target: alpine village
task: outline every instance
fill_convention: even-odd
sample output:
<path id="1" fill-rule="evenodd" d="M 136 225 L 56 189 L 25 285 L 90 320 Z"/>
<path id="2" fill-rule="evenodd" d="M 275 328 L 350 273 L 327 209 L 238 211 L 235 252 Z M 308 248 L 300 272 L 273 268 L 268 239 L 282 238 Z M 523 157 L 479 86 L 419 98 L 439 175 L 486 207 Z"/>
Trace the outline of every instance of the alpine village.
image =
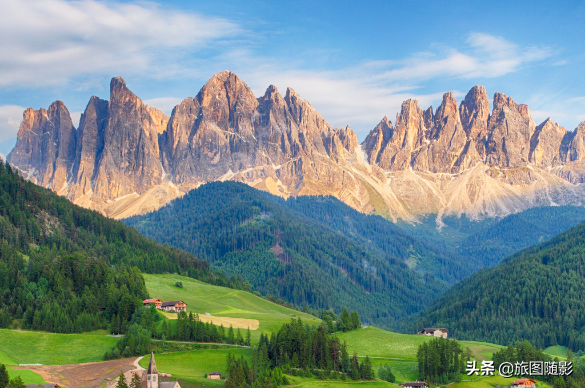
<path id="1" fill-rule="evenodd" d="M 275 388 L 398 387 L 409 388 L 585 388 L 585 110 L 582 73 L 570 73 L 575 65 L 582 71 L 585 6 L 580 2 L 540 4 L 457 2 L 450 4 L 407 2 L 241 2 L 151 2 L 110 0 L 1 1 L 0 120 L 0 388 Z"/>

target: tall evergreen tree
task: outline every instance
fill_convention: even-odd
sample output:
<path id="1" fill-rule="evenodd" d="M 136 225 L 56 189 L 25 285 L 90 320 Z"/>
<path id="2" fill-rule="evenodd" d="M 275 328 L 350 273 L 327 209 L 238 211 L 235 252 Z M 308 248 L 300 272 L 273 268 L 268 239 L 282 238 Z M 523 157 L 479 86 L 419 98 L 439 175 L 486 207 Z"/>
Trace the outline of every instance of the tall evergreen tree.
<path id="1" fill-rule="evenodd" d="M 116 386 L 116 388 L 129 388 L 127 383 L 126 380 L 124 373 L 121 371 L 120 375 L 118 377 L 118 382 Z"/>
<path id="2" fill-rule="evenodd" d="M 356 329 L 361 328 L 361 324 L 359 316 L 356 310 L 351 315 L 351 323 L 352 329 Z"/>
<path id="3" fill-rule="evenodd" d="M 8 373 L 4 364 L 0 364 L 0 388 L 6 388 L 9 382 L 9 377 Z"/>
<path id="4" fill-rule="evenodd" d="M 129 388 L 142 388 L 141 381 L 141 379 L 138 373 L 133 373 L 132 379 Z"/>
<path id="5" fill-rule="evenodd" d="M 20 375 L 18 376 L 17 376 L 13 379 L 11 379 L 7 386 L 9 388 L 26 388 L 26 386 L 23 381 Z"/>

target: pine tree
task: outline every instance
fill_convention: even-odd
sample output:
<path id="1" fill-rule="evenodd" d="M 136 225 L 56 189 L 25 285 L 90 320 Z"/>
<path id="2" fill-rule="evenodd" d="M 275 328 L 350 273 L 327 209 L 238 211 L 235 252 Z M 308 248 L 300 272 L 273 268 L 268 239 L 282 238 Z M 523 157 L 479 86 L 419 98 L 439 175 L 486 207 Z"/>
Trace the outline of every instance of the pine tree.
<path id="1" fill-rule="evenodd" d="M 10 380 L 10 381 L 7 386 L 9 388 L 26 388 L 26 386 L 20 376 L 16 376 L 14 379 Z"/>
<path id="2" fill-rule="evenodd" d="M 125 378 L 124 372 L 123 374 L 122 370 L 120 374 L 118 377 L 118 382 L 116 386 L 116 388 L 129 388 Z"/>
<path id="3" fill-rule="evenodd" d="M 351 364 L 351 376 L 353 380 L 358 380 L 360 376 L 359 366 L 359 362 L 357 357 L 357 353 L 354 352 L 353 359 L 352 357 Z"/>
<path id="4" fill-rule="evenodd" d="M 142 388 L 141 383 L 141 379 L 138 374 L 139 373 L 133 373 L 133 374 L 130 386 L 129 388 Z"/>
<path id="5" fill-rule="evenodd" d="M 111 319 L 111 334 L 116 335 L 120 333 L 120 329 L 118 317 L 116 314 L 114 314 Z"/>
<path id="6" fill-rule="evenodd" d="M 9 381 L 9 377 L 8 373 L 4 364 L 0 364 L 0 388 L 4 388 L 8 385 Z"/>
<path id="7" fill-rule="evenodd" d="M 351 321 L 352 329 L 357 329 L 361 327 L 361 324 L 359 316 L 356 310 L 351 315 Z"/>
<path id="8" fill-rule="evenodd" d="M 345 340 L 341 346 L 341 364 L 342 370 L 345 374 L 349 372 L 349 357 L 347 349 L 347 345 Z"/>
<path id="9" fill-rule="evenodd" d="M 251 344 L 251 334 L 249 326 L 246 333 L 246 340 L 245 344 L 248 346 L 252 345 Z"/>
<path id="10" fill-rule="evenodd" d="M 346 331 L 350 330 L 352 326 L 351 321 L 350 315 L 345 307 L 344 308 L 340 317 L 340 322 L 338 322 L 338 326 L 340 331 Z"/>
<path id="11" fill-rule="evenodd" d="M 371 362 L 368 356 L 367 355 L 363 363 L 360 368 L 361 375 L 361 379 L 370 380 L 374 379 L 375 377 L 374 372 L 372 368 Z"/>
<path id="12" fill-rule="evenodd" d="M 227 341 L 230 344 L 234 344 L 235 341 L 234 332 L 232 325 L 230 323 L 230 326 L 228 330 Z"/>
<path id="13" fill-rule="evenodd" d="M 389 364 L 384 364 L 379 368 L 378 373 L 379 378 L 385 381 L 393 383 L 395 382 L 395 377 L 392 372 Z"/>
<path id="14" fill-rule="evenodd" d="M 240 329 L 238 327 L 236 335 L 236 342 L 238 345 L 242 345 L 244 344 L 244 340 Z"/>

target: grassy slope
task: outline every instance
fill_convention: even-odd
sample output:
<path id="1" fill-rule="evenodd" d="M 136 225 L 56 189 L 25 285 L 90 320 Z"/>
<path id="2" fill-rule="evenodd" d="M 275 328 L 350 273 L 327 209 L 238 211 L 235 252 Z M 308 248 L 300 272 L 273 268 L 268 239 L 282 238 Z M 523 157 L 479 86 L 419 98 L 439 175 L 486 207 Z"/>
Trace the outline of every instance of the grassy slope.
<path id="1" fill-rule="evenodd" d="M 320 320 L 310 315 L 278 305 L 256 296 L 248 292 L 210 285 L 190 278 L 172 274 L 158 275 L 144 274 L 147 289 L 151 298 L 158 298 L 164 301 L 175 300 L 183 300 L 187 305 L 187 312 L 195 312 L 201 315 L 208 313 L 227 317 L 257 319 L 260 323 L 259 330 L 252 330 L 252 341 L 258 340 L 261 332 L 268 333 L 278 330 L 283 323 L 289 322 L 291 318 L 299 317 L 305 322 L 312 324 L 318 324 Z M 174 287 L 176 281 L 182 282 L 183 288 Z"/>
<path id="2" fill-rule="evenodd" d="M 243 356 L 246 360 L 250 361 L 251 349 L 247 348 L 238 348 L 236 349 L 205 349 L 193 351 L 177 352 L 160 354 L 156 355 L 156 359 L 157 369 L 162 372 L 172 374 L 175 378 L 180 379 L 214 385 L 219 385 L 203 377 L 212 372 L 221 372 L 225 377 L 226 369 L 226 361 L 229 351 L 237 357 Z M 140 362 L 141 367 L 147 368 L 149 361 L 149 357 L 145 356 Z"/>
<path id="3" fill-rule="evenodd" d="M 389 363 L 398 383 L 414 380 L 418 378 L 416 354 L 419 345 L 433 338 L 427 336 L 402 334 L 390 332 L 373 327 L 368 328 L 349 332 L 336 334 L 340 341 L 347 341 L 349 353 L 357 352 L 358 356 L 368 356 L 372 358 L 372 363 L 377 371 L 382 364 Z M 468 341 L 460 341 L 463 348 L 469 347 L 472 352 L 474 358 L 481 360 L 491 359 L 493 353 L 501 348 L 501 346 L 487 343 Z"/>
<path id="4" fill-rule="evenodd" d="M 9 356 L 4 352 L 0 349 L 0 364 L 7 366 L 7 371 L 9 375 L 10 379 L 20 376 L 25 384 L 40 384 L 45 383 L 44 379 L 38 374 L 28 370 L 15 370 L 9 367 L 19 365 Z"/>
<path id="5" fill-rule="evenodd" d="M 299 317 L 310 324 L 318 324 L 319 320 L 312 316 L 274 304 L 247 292 L 209 285 L 196 280 L 176 275 L 145 275 L 146 285 L 151 297 L 156 297 L 166 300 L 184 300 L 188 305 L 188 310 L 203 314 L 207 312 L 222 316 L 253 319 L 259 319 L 260 329 L 253 332 L 253 341 L 258 339 L 260 332 L 271 333 L 294 317 Z M 103 353 L 114 345 L 117 339 L 105 336 L 103 331 L 90 333 L 70 335 L 20 331 L 0 330 L 0 361 L 12 365 L 22 363 L 61 364 L 100 361 Z M 416 352 L 419 345 L 432 338 L 427 336 L 399 334 L 372 327 L 334 335 L 346 342 L 351 355 L 355 351 L 361 357 L 370 356 L 376 373 L 384 363 L 390 364 L 398 383 L 415 380 L 418 376 L 417 371 Z M 222 386 L 223 383 L 202 378 L 206 373 L 218 371 L 225 373 L 225 362 L 228 352 L 250 359 L 251 349 L 245 348 L 226 349 L 221 348 L 157 354 L 157 365 L 161 372 L 170 373 L 179 379 L 207 386 Z M 347 381 L 323 381 L 294 377 L 294 385 L 301 387 L 344 387 L 350 385 L 373 386 L 396 386 L 381 381 L 358 383 Z M 482 342 L 460 341 L 462 347 L 469 347 L 477 360 L 489 359 L 501 346 Z M 461 382 L 455 388 L 491 388 L 495 383 L 488 379 L 483 379 L 476 382 Z M 184 285 L 182 289 L 173 285 L 179 280 Z M 142 366 L 148 365 L 148 356 L 141 361 Z M 27 382 L 36 383 L 41 381 L 26 379 Z"/>
<path id="6" fill-rule="evenodd" d="M 102 361 L 103 354 L 114 346 L 118 339 L 111 337 L 87 334 L 59 334 L 40 332 L 18 331 L 0 329 L 0 350 L 13 360 L 15 364 L 41 364 L 46 365 L 57 364 L 69 364 L 98 361 Z"/>
<path id="7" fill-rule="evenodd" d="M 553 356 L 557 356 L 561 358 L 566 358 L 567 356 L 567 352 L 568 348 L 564 346 L 557 345 L 555 346 L 551 346 L 544 349 L 544 352 Z"/>

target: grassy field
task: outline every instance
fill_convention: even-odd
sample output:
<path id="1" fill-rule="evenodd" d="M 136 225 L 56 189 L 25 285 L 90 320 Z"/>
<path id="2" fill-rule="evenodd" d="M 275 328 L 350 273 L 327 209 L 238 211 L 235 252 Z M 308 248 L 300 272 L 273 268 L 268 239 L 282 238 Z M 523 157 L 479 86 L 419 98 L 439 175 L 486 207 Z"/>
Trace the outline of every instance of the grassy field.
<path id="1" fill-rule="evenodd" d="M 158 371 L 172 374 L 174 378 L 182 379 L 191 382 L 199 383 L 208 386 L 222 386 L 223 382 L 212 381 L 204 377 L 211 372 L 221 372 L 224 376 L 226 372 L 226 361 L 228 353 L 230 352 L 237 357 L 243 356 L 249 363 L 252 350 L 248 348 L 237 348 L 235 349 L 205 349 L 192 351 L 157 354 L 155 357 Z M 150 358 L 149 356 L 145 356 L 140 362 L 141 367 L 147 368 Z"/>
<path id="2" fill-rule="evenodd" d="M 335 334 L 339 339 L 347 342 L 350 353 L 356 352 L 360 356 L 381 357 L 389 359 L 410 360 L 416 360 L 416 354 L 418 347 L 423 343 L 432 339 L 433 337 L 420 335 L 402 334 L 387 331 L 373 327 L 343 333 Z M 469 347 L 474 358 L 481 360 L 491 359 L 492 354 L 502 348 L 502 346 L 488 343 L 469 341 L 459 341 L 463 348 Z"/>
<path id="3" fill-rule="evenodd" d="M 15 370 L 9 367 L 19 365 L 11 357 L 7 355 L 4 351 L 0 350 L 0 364 L 4 364 L 7 368 L 10 379 L 20 376 L 25 384 L 40 384 L 45 383 L 44 379 L 38 374 L 31 371 L 25 370 Z"/>
<path id="4" fill-rule="evenodd" d="M 187 312 L 195 312 L 202 316 L 209 313 L 215 317 L 236 318 L 259 320 L 259 329 L 252 331 L 252 339 L 257 341 L 261 332 L 268 333 L 278 330 L 283 323 L 289 322 L 291 318 L 301 317 L 302 321 L 312 324 L 319 324 L 320 320 L 310 315 L 283 307 L 256 296 L 248 292 L 210 285 L 197 280 L 177 275 L 168 274 L 160 275 L 143 274 L 150 297 L 160 299 L 164 301 L 177 300 L 183 300 L 187 305 Z M 174 285 L 178 281 L 182 282 L 183 288 L 179 288 Z"/>
<path id="5" fill-rule="evenodd" d="M 568 348 L 564 346 L 557 345 L 555 346 L 551 346 L 544 349 L 544 352 L 548 354 L 553 356 L 557 356 L 563 358 L 567 357 L 567 352 Z"/>
<path id="6" fill-rule="evenodd" d="M 115 345 L 119 339 L 102 335 L 82 334 L 58 334 L 41 332 L 19 331 L 0 329 L 0 350 L 8 357 L 13 360 L 14 365 L 23 364 L 41 364 L 46 365 L 57 364 L 69 364 L 98 361 L 102 361 L 104 353 Z"/>
<path id="7" fill-rule="evenodd" d="M 401 388 L 398 385 L 379 380 L 360 382 L 356 382 L 349 379 L 345 380 L 318 380 L 314 378 L 303 378 L 295 376 L 287 376 L 291 386 L 296 387 L 324 388 L 363 387 L 376 387 Z"/>
<path id="8" fill-rule="evenodd" d="M 385 363 L 389 364 L 398 383 L 416 380 L 418 376 L 418 366 L 416 358 L 417 349 L 423 343 L 432 339 L 433 337 L 418 335 L 401 334 L 387 331 L 373 327 L 369 327 L 364 329 L 335 334 L 342 341 L 347 342 L 349 354 L 357 353 L 359 357 L 369 356 L 376 372 Z M 489 360 L 494 352 L 500 350 L 501 346 L 488 343 L 468 341 L 459 341 L 463 348 L 469 347 L 474 358 L 478 360 Z"/>

